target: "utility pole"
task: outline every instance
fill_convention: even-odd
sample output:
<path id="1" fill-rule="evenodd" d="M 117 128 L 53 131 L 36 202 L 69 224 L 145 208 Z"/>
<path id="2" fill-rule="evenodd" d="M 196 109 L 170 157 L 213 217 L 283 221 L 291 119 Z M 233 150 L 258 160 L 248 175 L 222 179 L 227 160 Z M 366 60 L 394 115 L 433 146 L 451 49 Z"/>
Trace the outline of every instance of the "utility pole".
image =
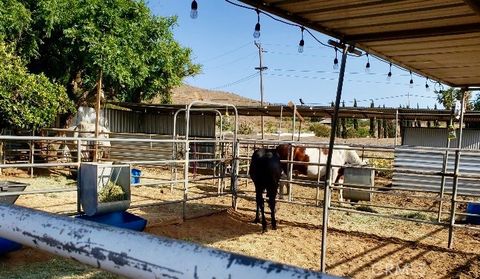
<path id="1" fill-rule="evenodd" d="M 255 67 L 255 70 L 258 70 L 260 74 L 260 92 L 261 100 L 260 98 L 262 110 L 263 112 L 264 107 L 263 96 L 263 71 L 268 69 L 268 67 L 263 66 L 262 61 L 262 56 L 263 52 L 265 52 L 261 46 L 261 43 L 254 41 L 255 46 L 258 48 L 259 56 L 259 67 Z M 264 117 L 262 112 L 261 118 L 261 134 L 263 140 L 264 138 Z"/>

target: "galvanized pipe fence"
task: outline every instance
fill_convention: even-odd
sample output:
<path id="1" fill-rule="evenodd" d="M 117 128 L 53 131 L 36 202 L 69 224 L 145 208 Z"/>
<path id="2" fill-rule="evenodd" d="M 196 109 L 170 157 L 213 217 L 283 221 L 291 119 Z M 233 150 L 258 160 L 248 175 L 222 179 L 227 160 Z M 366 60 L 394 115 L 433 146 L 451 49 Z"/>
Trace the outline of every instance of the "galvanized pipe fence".
<path id="1" fill-rule="evenodd" d="M 217 194 L 207 194 L 199 197 L 189 197 L 188 192 L 190 183 L 197 181 L 213 179 L 219 181 L 231 177 L 232 205 L 236 208 L 238 197 L 249 199 L 254 197 L 244 194 L 238 194 L 238 179 L 249 179 L 245 173 L 239 174 L 240 169 L 244 168 L 248 169 L 250 156 L 255 148 L 288 143 L 291 147 L 298 146 L 313 148 L 324 148 L 328 146 L 324 143 L 300 143 L 296 141 L 252 140 L 224 139 L 190 139 L 187 134 L 184 138 L 161 139 L 103 138 L 93 138 L 83 139 L 68 137 L 0 136 L 0 142 L 11 141 L 68 141 L 76 144 L 77 161 L 68 163 L 48 163 L 0 164 L 0 168 L 15 167 L 39 167 L 43 168 L 60 167 L 70 167 L 77 168 L 81 162 L 81 146 L 83 141 L 92 141 L 141 142 L 179 144 L 184 146 L 186 152 L 184 159 L 177 159 L 153 160 L 122 162 L 140 166 L 170 166 L 179 164 L 183 165 L 184 175 L 182 179 L 168 179 L 150 183 L 153 185 L 162 185 L 183 184 L 183 188 L 176 188 L 184 192 L 183 198 L 178 200 L 157 202 L 143 205 L 135 205 L 131 207 L 143 207 L 179 203 L 183 203 L 183 214 L 185 218 L 185 208 L 188 201 L 228 194 L 223 192 L 219 182 Z M 334 190 L 347 189 L 371 193 L 396 196 L 400 198 L 412 198 L 440 202 L 436 210 L 413 207 L 403 207 L 378 204 L 372 202 L 361 204 L 374 208 L 419 212 L 437 215 L 431 220 L 424 220 L 377 212 L 366 212 L 343 206 L 353 203 L 333 200 L 328 208 L 336 211 L 363 214 L 376 217 L 415 222 L 436 225 L 448 228 L 453 232 L 453 228 L 457 228 L 479 230 L 479 227 L 456 223 L 455 219 L 459 217 L 474 216 L 479 217 L 479 215 L 460 212 L 452 209 L 463 203 L 469 203 L 480 204 L 478 195 L 465 195 L 457 196 L 445 192 L 445 177 L 480 179 L 480 175 L 463 174 L 455 167 L 454 171 L 447 171 L 448 162 L 447 158 L 449 153 L 454 153 L 456 157 L 462 154 L 480 154 L 479 150 L 462 150 L 457 148 L 403 147 L 401 149 L 413 152 L 431 152 L 443 155 L 442 171 L 412 170 L 395 169 L 395 173 L 407 173 L 428 176 L 438 176 L 442 178 L 441 191 L 417 190 L 379 186 L 368 187 L 361 185 L 345 183 L 341 185 L 329 181 L 329 187 Z M 279 202 L 315 206 L 319 206 L 321 201 L 319 193 L 324 187 L 325 182 L 318 177 L 314 180 L 300 179 L 293 176 L 293 164 L 306 164 L 321 167 L 327 165 L 316 162 L 307 163 L 294 161 L 292 157 L 281 162 L 289 164 L 290 175 L 281 181 L 288 184 L 288 199 L 279 199 Z M 225 173 L 215 173 L 210 177 L 201 177 L 193 179 L 188 171 L 191 162 L 213 162 L 226 163 L 231 162 L 232 168 L 230 175 Z M 191 143 L 213 143 L 230 150 L 230 157 L 203 159 L 189 158 Z M 343 145 L 334 148 L 354 150 L 358 153 L 380 153 L 363 156 L 367 158 L 393 160 L 394 156 L 386 156 L 385 153 L 393 153 L 396 148 L 383 146 L 367 145 Z M 316 188 L 317 192 L 311 203 L 298 200 L 294 200 L 293 185 L 299 185 Z M 0 196 L 48 193 L 48 192 L 79 191 L 73 187 L 69 189 L 47 189 L 43 190 L 11 193 L 0 193 Z M 377 171 L 394 171 L 390 167 L 368 167 Z M 442 208 L 445 204 L 450 204 L 450 213 Z M 449 243 L 453 244 L 453 233 Z M 333 164 L 332 167 L 341 167 Z M 391 189 L 396 191 L 383 191 Z M 450 203 L 446 203 L 450 197 Z M 445 215 L 449 218 L 441 218 Z M 460 157 L 458 161 L 461 164 Z"/>
<path id="2" fill-rule="evenodd" d="M 462 163 L 459 157 L 453 171 L 447 171 L 448 160 L 446 160 L 447 154 L 452 152 L 457 156 L 461 154 L 474 154 L 480 158 L 480 150 L 452 148 L 414 147 L 408 147 L 402 146 L 402 151 L 433 153 L 443 154 L 442 171 L 414 170 L 389 167 L 359 166 L 348 166 L 354 168 L 366 168 L 378 171 L 388 171 L 400 174 L 414 174 L 422 176 L 441 177 L 441 184 L 440 191 L 397 187 L 375 186 L 368 186 L 356 184 L 327 182 L 331 190 L 352 190 L 369 193 L 394 196 L 400 199 L 415 199 L 440 203 L 435 209 L 386 205 L 370 202 L 363 202 L 359 205 L 392 211 L 426 213 L 435 216 L 426 220 L 415 218 L 401 216 L 393 214 L 385 214 L 377 212 L 368 212 L 345 207 L 345 205 L 356 205 L 357 203 L 333 200 L 327 208 L 332 210 L 406 221 L 442 226 L 452 231 L 456 228 L 479 230 L 480 226 L 461 224 L 454 222 L 459 217 L 473 216 L 480 218 L 480 214 L 457 212 L 458 204 L 467 203 L 480 204 L 480 194 L 462 194 L 462 199 L 454 192 L 446 193 L 445 184 L 445 178 L 449 177 L 458 180 L 459 178 L 480 179 L 480 175 L 465 174 L 458 171 L 458 166 Z M 324 188 L 325 181 L 318 176 L 316 180 L 292 177 L 293 164 L 303 165 L 326 166 L 317 162 L 303 162 L 293 161 L 291 156 L 288 160 L 282 160 L 282 163 L 287 163 L 290 171 L 286 178 L 281 179 L 281 182 L 288 183 L 288 196 L 286 200 L 280 198 L 276 199 L 281 202 L 298 204 L 310 206 L 317 206 L 324 201 L 319 199 L 319 191 Z M 262 147 L 268 148 L 281 144 L 289 144 L 292 148 L 296 146 L 311 148 L 323 148 L 327 147 L 325 143 L 302 143 L 295 141 L 283 141 L 243 139 L 239 141 L 241 150 L 251 150 Z M 361 152 L 380 153 L 371 155 L 370 159 L 394 160 L 395 147 L 390 147 L 370 145 L 366 146 L 358 145 L 343 144 L 335 147 L 335 149 L 355 150 L 357 154 Z M 305 187 L 312 187 L 317 189 L 317 193 L 312 202 L 293 201 L 292 185 L 297 185 Z M 250 160 L 249 154 L 240 154 L 239 158 L 242 162 Z M 241 198 L 254 199 L 252 195 L 241 194 Z M 450 211 L 445 211 L 444 207 L 449 199 Z M 239 175 L 243 179 L 248 179 L 248 174 L 244 173 Z M 453 235 L 449 239 L 449 247 L 453 246 Z M 382 153 L 389 153 L 393 156 L 387 156 Z M 331 164 L 332 167 L 343 167 Z"/>

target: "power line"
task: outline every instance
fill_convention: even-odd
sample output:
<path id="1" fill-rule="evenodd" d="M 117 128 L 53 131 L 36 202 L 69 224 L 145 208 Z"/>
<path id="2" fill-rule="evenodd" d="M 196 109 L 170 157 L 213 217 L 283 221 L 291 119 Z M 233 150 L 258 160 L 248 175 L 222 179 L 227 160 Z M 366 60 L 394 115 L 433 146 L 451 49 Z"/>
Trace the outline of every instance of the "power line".
<path id="1" fill-rule="evenodd" d="M 249 80 L 254 78 L 255 77 L 260 73 L 258 72 L 256 72 L 252 74 L 244 77 L 232 82 L 219 86 L 209 89 L 212 90 L 216 90 L 232 86 L 240 83 L 245 82 Z"/>
<path id="2" fill-rule="evenodd" d="M 211 69 L 216 69 L 231 65 L 235 64 L 237 62 L 253 56 L 256 55 L 256 51 L 252 52 L 247 55 L 242 56 L 230 61 L 216 66 L 206 67 L 208 69 L 213 70 Z"/>
<path id="3" fill-rule="evenodd" d="M 243 44 L 234 49 L 230 50 L 227 51 L 211 58 L 209 58 L 203 61 L 199 62 L 200 63 L 202 64 L 208 62 L 212 61 L 217 59 L 235 52 L 251 44 L 251 42 L 249 42 L 244 44 Z"/>

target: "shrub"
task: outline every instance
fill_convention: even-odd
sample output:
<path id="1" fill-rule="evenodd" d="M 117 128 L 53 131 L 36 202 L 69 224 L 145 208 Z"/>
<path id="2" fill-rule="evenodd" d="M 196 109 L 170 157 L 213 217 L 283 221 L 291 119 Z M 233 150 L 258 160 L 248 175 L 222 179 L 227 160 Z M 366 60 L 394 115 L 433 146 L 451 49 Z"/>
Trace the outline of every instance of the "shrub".
<path id="1" fill-rule="evenodd" d="M 393 165 L 392 167 L 393 162 L 392 160 L 382 159 L 371 159 L 370 162 L 375 168 L 388 168 L 388 170 L 376 170 L 377 176 L 391 179 L 393 175 Z"/>
<path id="2" fill-rule="evenodd" d="M 252 134 L 254 130 L 254 125 L 252 123 L 246 122 L 241 122 L 239 125 L 238 129 L 238 133 L 241 134 L 247 135 L 248 134 Z"/>
<path id="3" fill-rule="evenodd" d="M 324 125 L 325 124 L 313 123 L 315 124 L 311 124 L 309 128 L 310 131 L 314 132 L 315 136 L 320 137 L 329 137 L 330 135 L 330 130 L 331 130 L 330 126 Z"/>

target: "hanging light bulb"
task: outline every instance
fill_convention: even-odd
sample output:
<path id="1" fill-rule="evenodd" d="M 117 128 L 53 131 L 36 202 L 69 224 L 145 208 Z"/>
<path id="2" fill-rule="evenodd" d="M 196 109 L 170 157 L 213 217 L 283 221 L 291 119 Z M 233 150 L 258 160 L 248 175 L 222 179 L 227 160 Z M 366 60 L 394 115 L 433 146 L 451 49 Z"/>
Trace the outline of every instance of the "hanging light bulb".
<path id="1" fill-rule="evenodd" d="M 196 19 L 198 16 L 198 5 L 196 1 L 197 0 L 193 0 L 191 4 L 191 11 L 190 16 L 192 19 Z"/>
<path id="2" fill-rule="evenodd" d="M 428 77 L 426 78 L 425 87 L 426 91 L 429 92 L 430 90 L 430 88 L 428 82 L 429 78 Z"/>
<path id="3" fill-rule="evenodd" d="M 260 13 L 258 9 L 256 10 L 257 14 L 257 23 L 256 23 L 253 35 L 254 38 L 257 39 L 260 37 Z"/>
<path id="4" fill-rule="evenodd" d="M 335 48 L 335 57 L 333 67 L 334 70 L 338 70 L 339 68 L 338 57 L 337 59 L 338 50 L 339 49 Z"/>
<path id="5" fill-rule="evenodd" d="M 390 61 L 389 66 L 389 71 L 387 75 L 387 81 L 391 81 L 392 74 L 391 67 L 392 69 L 392 64 Z"/>
<path id="6" fill-rule="evenodd" d="M 409 83 L 409 87 L 412 88 L 413 88 L 413 82 L 414 84 L 413 80 L 412 71 L 410 71 L 410 76 L 411 78 Z"/>
<path id="7" fill-rule="evenodd" d="M 299 43 L 298 50 L 299 53 L 303 53 L 304 49 L 304 38 L 303 36 L 304 28 L 302 25 L 301 30 L 301 39 Z"/>
<path id="8" fill-rule="evenodd" d="M 365 67 L 365 71 L 366 73 L 370 73 L 370 68 L 369 55 L 370 54 L 366 53 L 367 58 L 367 62 Z"/>

